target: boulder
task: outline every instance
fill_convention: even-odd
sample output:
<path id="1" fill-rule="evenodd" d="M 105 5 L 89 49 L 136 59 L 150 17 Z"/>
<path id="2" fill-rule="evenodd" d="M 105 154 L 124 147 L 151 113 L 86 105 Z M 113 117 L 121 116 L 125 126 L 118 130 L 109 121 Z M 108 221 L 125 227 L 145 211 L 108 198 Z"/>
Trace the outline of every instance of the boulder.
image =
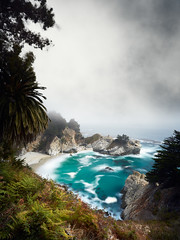
<path id="1" fill-rule="evenodd" d="M 107 168 L 106 166 L 105 171 L 110 172 L 114 172 L 114 170 L 112 168 L 108 167 Z"/>

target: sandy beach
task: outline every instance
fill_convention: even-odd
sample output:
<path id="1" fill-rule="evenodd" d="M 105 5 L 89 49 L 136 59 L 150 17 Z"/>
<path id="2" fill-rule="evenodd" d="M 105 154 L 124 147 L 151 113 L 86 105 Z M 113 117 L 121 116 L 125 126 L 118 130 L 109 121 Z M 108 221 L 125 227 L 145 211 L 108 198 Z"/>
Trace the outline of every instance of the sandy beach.
<path id="1" fill-rule="evenodd" d="M 61 154 L 61 153 L 55 156 L 51 156 L 49 155 L 36 152 L 29 152 L 25 153 L 26 154 L 20 156 L 21 159 L 25 159 L 25 163 L 29 165 L 33 170 L 35 173 L 36 171 L 36 170 L 50 160 L 51 160 L 56 157 L 58 156 L 62 156 L 64 154 Z"/>

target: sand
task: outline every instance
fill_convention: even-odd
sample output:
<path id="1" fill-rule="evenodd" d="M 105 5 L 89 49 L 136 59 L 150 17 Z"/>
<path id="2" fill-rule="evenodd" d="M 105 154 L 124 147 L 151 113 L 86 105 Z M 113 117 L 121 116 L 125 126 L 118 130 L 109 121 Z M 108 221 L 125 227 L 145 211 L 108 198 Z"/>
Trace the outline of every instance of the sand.
<path id="1" fill-rule="evenodd" d="M 48 161 L 55 157 L 55 156 L 52 156 L 49 155 L 36 152 L 29 152 L 25 153 L 26 154 L 20 156 L 21 159 L 25 159 L 25 164 L 28 164 L 33 170 L 34 171 L 36 172 L 37 169 L 43 165 Z M 61 155 L 60 153 L 59 155 Z M 56 154 L 56 158 L 57 156 Z"/>

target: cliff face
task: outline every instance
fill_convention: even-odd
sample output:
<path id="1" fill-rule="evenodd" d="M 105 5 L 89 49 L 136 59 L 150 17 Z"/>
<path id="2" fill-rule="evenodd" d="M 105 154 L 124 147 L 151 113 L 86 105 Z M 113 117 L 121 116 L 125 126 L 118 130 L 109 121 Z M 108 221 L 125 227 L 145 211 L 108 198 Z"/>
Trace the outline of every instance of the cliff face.
<path id="1" fill-rule="evenodd" d="M 56 155 L 60 153 L 60 152 L 69 153 L 75 153 L 81 150 L 84 150 L 84 147 L 80 146 L 79 146 L 78 142 L 80 138 L 79 134 L 79 132 L 77 137 L 77 133 L 74 130 L 67 127 L 63 130 L 63 135 L 61 139 L 56 136 L 51 143 L 48 148 L 47 151 L 49 155 Z"/>
<path id="2" fill-rule="evenodd" d="M 152 220 L 161 219 L 162 215 L 166 212 L 174 212 L 172 211 L 179 212 L 180 210 L 180 204 L 179 206 L 180 198 L 180 192 L 173 188 L 164 189 L 160 186 L 153 186 L 148 183 L 145 179 L 145 175 L 138 172 L 134 171 L 134 173 L 127 178 L 124 187 L 122 191 L 123 195 L 122 200 L 122 208 L 124 209 L 122 213 L 122 218 L 126 220 Z"/>
<path id="3" fill-rule="evenodd" d="M 121 142 L 117 139 L 113 139 L 112 137 L 108 136 L 104 137 L 98 134 L 96 134 L 92 136 L 85 139 L 83 137 L 81 133 L 74 130 L 70 128 L 66 127 L 62 132 L 62 137 L 58 139 L 57 135 L 52 138 L 46 137 L 48 136 L 42 137 L 38 137 L 38 139 L 34 142 L 28 145 L 27 151 L 32 151 L 35 149 L 38 151 L 49 154 L 50 155 L 56 155 L 60 153 L 60 152 L 69 153 L 75 153 L 79 151 L 85 150 L 90 148 L 97 152 L 104 154 L 112 155 L 114 156 L 118 156 L 130 154 L 136 154 L 140 153 L 141 146 L 139 141 L 135 140 L 130 140 L 128 137 L 128 140 L 124 142 Z M 41 146 L 39 150 L 38 148 L 38 144 Z"/>

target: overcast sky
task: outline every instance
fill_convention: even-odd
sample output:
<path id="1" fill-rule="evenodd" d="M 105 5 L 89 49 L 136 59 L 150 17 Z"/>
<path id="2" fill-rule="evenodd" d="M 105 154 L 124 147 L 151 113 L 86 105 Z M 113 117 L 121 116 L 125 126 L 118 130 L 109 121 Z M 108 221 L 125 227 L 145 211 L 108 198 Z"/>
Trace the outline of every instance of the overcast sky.
<path id="1" fill-rule="evenodd" d="M 35 69 L 38 82 L 47 88 L 44 94 L 48 97 L 45 104 L 49 112 L 55 110 L 68 120 L 74 117 L 80 124 L 83 132 L 97 132 L 115 135 L 125 133 L 133 137 L 160 138 L 168 137 L 174 129 L 180 130 L 179 124 L 180 116 L 180 0 L 174 0 L 60 0 L 49 0 L 49 6 L 54 7 L 56 26 L 44 34 L 53 40 L 54 46 L 47 51 L 36 51 Z"/>

